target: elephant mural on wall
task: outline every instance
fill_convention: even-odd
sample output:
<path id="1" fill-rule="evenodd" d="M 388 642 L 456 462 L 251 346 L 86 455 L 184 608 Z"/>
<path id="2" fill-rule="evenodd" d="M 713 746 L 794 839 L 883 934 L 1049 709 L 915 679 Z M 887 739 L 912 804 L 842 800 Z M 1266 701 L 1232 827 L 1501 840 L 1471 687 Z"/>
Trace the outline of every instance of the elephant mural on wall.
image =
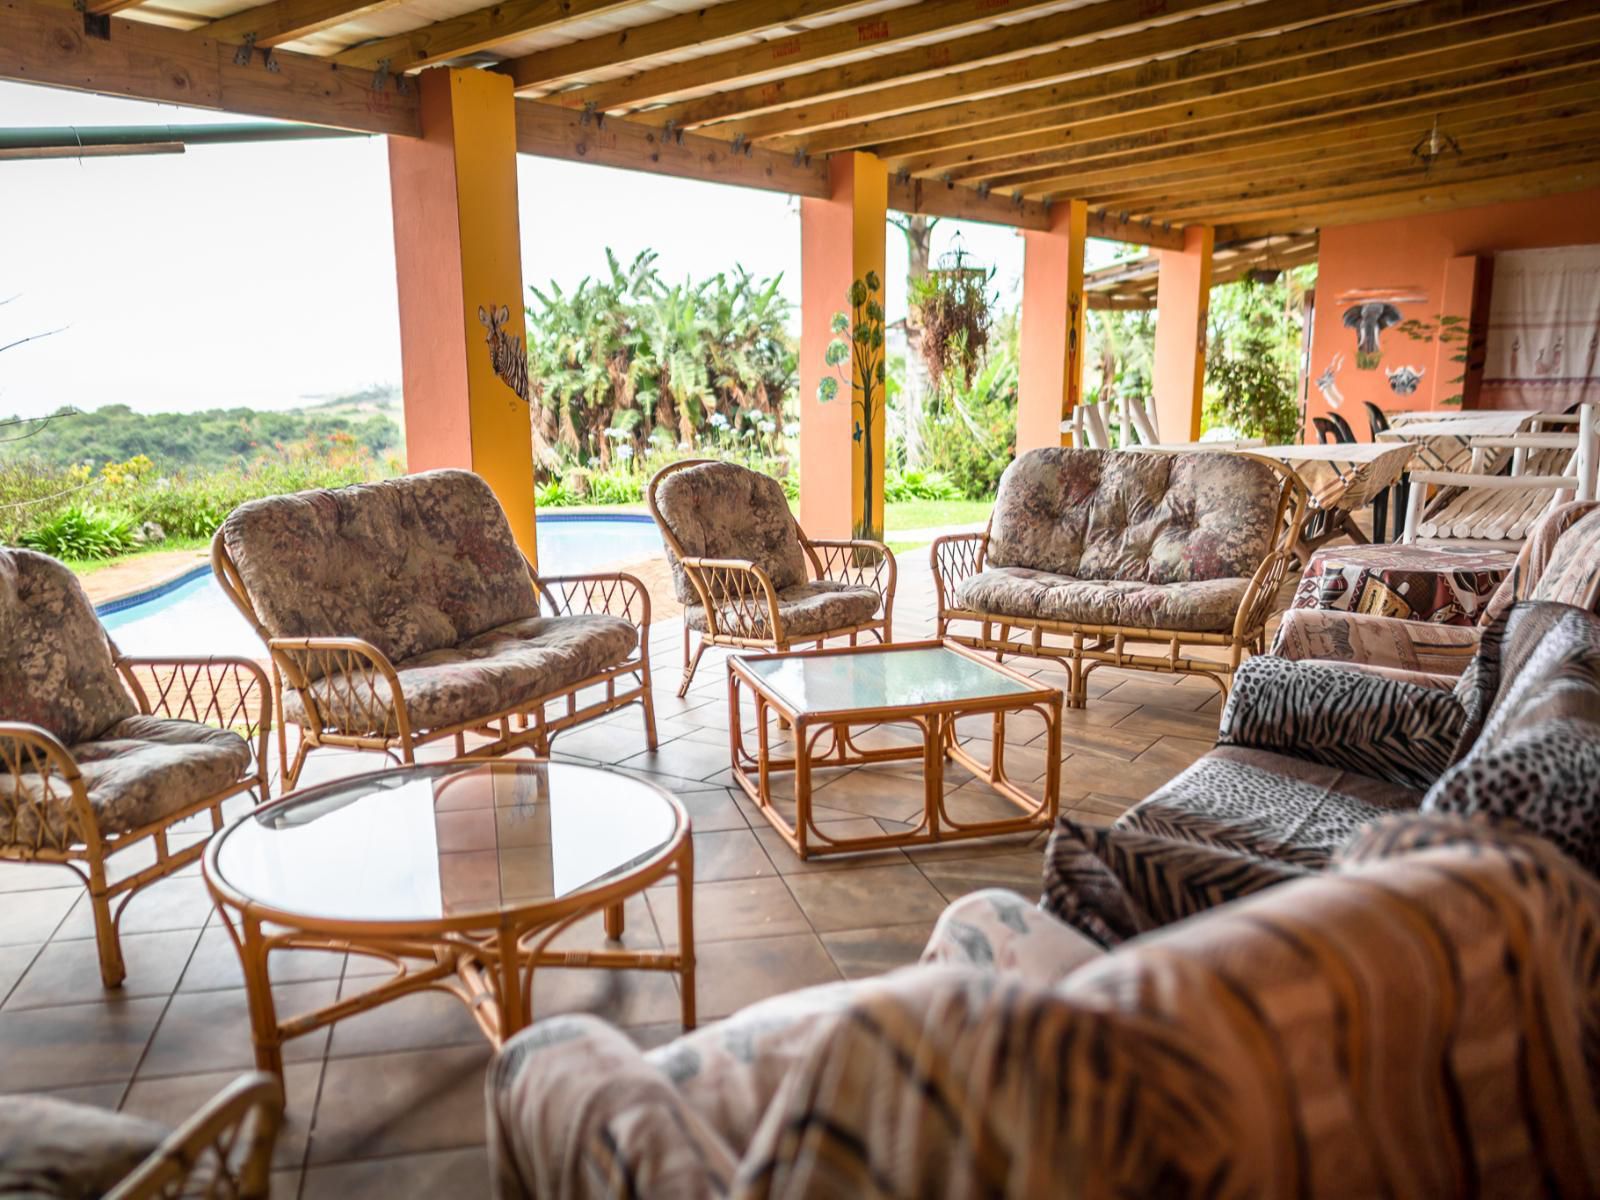
<path id="1" fill-rule="evenodd" d="M 1375 370 L 1382 357 L 1380 334 L 1385 330 L 1401 321 L 1401 312 L 1395 304 L 1380 300 L 1370 300 L 1349 306 L 1343 314 L 1343 324 L 1356 332 L 1357 343 L 1356 366 L 1362 370 Z"/>

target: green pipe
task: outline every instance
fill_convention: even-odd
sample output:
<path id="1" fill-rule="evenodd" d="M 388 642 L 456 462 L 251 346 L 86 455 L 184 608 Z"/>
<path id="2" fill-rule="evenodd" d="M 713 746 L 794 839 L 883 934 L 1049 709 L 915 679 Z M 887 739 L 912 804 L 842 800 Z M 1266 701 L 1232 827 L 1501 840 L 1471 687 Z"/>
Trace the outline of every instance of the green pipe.
<path id="1" fill-rule="evenodd" d="M 199 145 L 369 137 L 367 133 L 319 126 L 273 122 L 250 122 L 246 123 L 149 126 L 81 126 L 0 128 L 0 150 L 63 149 L 78 147 L 127 146 L 181 143 L 186 146 Z"/>

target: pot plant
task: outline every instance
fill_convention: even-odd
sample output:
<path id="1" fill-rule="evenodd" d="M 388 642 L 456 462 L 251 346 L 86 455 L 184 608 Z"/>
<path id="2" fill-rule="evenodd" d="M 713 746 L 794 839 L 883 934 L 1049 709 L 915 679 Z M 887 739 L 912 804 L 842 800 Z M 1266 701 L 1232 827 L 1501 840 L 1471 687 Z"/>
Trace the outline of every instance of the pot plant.
<path id="1" fill-rule="evenodd" d="M 941 257 L 939 266 L 924 276 L 909 282 L 909 302 L 922 329 L 921 353 L 933 390 L 939 390 L 947 370 L 959 373 L 962 386 L 969 386 L 988 343 L 991 321 L 989 286 L 995 270 L 971 264 L 967 254 L 958 244 L 954 251 Z"/>
<path id="2" fill-rule="evenodd" d="M 875 436 L 884 411 L 886 377 L 884 352 L 885 340 L 885 315 L 882 303 L 882 281 L 876 272 L 868 271 L 865 277 L 853 282 L 846 297 L 851 311 L 835 313 L 832 323 L 833 338 L 825 351 L 825 362 L 835 373 L 823 376 L 818 385 L 818 402 L 829 403 L 838 398 L 841 381 L 850 390 L 853 418 L 852 439 L 862 447 L 862 516 L 853 529 L 856 537 L 881 541 L 883 531 L 874 511 Z"/>

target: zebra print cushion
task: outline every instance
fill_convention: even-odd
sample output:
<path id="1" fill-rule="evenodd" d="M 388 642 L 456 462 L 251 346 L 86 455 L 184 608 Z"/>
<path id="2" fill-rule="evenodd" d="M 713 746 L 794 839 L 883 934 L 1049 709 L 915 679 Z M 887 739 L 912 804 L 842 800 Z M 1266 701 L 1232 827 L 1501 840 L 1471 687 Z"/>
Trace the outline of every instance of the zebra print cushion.
<path id="1" fill-rule="evenodd" d="M 1467 715 L 1456 695 L 1397 680 L 1315 663 L 1260 656 L 1248 660 L 1238 671 L 1220 723 L 1218 745 L 1247 747 L 1278 752 L 1422 790 L 1427 788 L 1457 759 L 1467 727 Z"/>

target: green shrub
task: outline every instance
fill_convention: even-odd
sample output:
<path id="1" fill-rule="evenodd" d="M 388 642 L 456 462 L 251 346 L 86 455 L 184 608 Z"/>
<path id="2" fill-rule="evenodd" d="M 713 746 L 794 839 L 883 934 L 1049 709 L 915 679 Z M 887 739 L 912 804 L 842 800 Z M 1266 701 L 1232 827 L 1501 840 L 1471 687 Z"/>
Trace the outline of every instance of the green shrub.
<path id="1" fill-rule="evenodd" d="M 943 501 L 962 499 L 961 489 L 940 472 L 926 472 L 915 470 L 896 471 L 889 470 L 885 479 L 885 502 L 892 503 L 919 500 Z"/>
<path id="2" fill-rule="evenodd" d="M 19 544 L 60 559 L 80 561 L 109 558 L 129 552 L 138 545 L 138 523 L 127 514 L 98 508 L 89 504 L 74 504 L 21 536 Z"/>
<path id="3" fill-rule="evenodd" d="M 637 474 L 613 471 L 591 475 L 589 484 L 588 502 L 597 505 L 608 505 L 637 503 L 643 499 L 645 479 Z"/>
<path id="4" fill-rule="evenodd" d="M 580 499 L 565 487 L 561 479 L 554 478 L 536 487 L 536 508 L 555 508 L 573 506 L 581 503 Z"/>

